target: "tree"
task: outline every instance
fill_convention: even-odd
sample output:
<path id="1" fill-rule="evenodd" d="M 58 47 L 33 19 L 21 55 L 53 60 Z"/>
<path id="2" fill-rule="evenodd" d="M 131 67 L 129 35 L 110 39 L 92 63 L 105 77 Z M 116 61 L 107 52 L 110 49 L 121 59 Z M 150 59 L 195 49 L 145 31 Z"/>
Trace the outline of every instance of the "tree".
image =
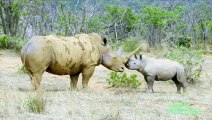
<path id="1" fill-rule="evenodd" d="M 119 40 L 124 41 L 125 39 L 128 35 L 128 33 L 135 29 L 137 27 L 138 19 L 138 15 L 134 13 L 133 12 L 132 8 L 129 7 L 127 8 L 115 6 L 107 6 L 107 12 L 103 17 L 103 19 L 102 19 L 106 26 L 107 31 L 106 33 L 108 34 L 112 34 L 112 39 L 113 37 L 116 42 Z"/>
<path id="2" fill-rule="evenodd" d="M 21 11 L 20 9 L 23 4 L 23 2 L 19 2 L 14 0 L 2 0 L 4 1 L 0 1 L 0 16 L 4 34 L 8 34 L 12 36 L 16 36 L 17 31 L 18 27 L 18 25 L 20 17 Z"/>
<path id="3" fill-rule="evenodd" d="M 182 15 L 181 13 L 183 9 L 184 8 L 180 6 L 173 10 L 170 10 L 170 11 L 157 7 L 153 7 L 148 5 L 144 5 L 142 8 L 141 18 L 141 22 L 143 22 L 145 27 L 147 28 L 147 35 L 148 43 L 150 46 L 151 47 L 156 47 L 157 43 L 159 45 L 161 44 L 161 40 L 165 37 L 166 33 L 164 32 L 169 29 L 168 33 L 169 32 L 174 32 L 172 31 L 175 23 L 176 25 L 178 20 L 179 23 L 179 21 L 182 17 Z M 165 39 L 169 39 L 171 37 L 169 37 Z"/>

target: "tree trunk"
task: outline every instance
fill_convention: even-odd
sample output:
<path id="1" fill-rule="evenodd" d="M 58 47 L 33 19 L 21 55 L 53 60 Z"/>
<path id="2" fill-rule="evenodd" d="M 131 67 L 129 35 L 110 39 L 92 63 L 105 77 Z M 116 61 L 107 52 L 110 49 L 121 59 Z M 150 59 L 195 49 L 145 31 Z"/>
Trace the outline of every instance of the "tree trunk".
<path id="1" fill-rule="evenodd" d="M 196 48 L 197 46 L 197 34 L 195 28 L 193 31 L 193 43 L 195 46 Z"/>
<path id="2" fill-rule="evenodd" d="M 0 4 L 1 5 L 0 8 L 0 15 L 2 22 L 2 23 L 4 34 L 7 34 L 7 30 L 4 16 L 3 15 L 3 9 L 2 11 L 3 7 L 3 3 L 1 1 Z"/>
<path id="3" fill-rule="evenodd" d="M 203 32 L 203 49 L 206 49 L 207 47 L 207 42 L 208 36 L 207 38 L 208 30 L 206 27 Z"/>

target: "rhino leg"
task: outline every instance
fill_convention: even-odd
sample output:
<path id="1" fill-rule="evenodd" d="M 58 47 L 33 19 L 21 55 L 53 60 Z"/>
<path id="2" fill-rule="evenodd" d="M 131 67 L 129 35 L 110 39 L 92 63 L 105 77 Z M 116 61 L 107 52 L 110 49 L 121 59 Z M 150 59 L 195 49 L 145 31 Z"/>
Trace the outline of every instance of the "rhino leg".
<path id="1" fill-rule="evenodd" d="M 77 89 L 77 84 L 79 76 L 79 73 L 78 73 L 74 75 L 70 75 L 70 80 L 71 78 L 70 83 L 70 89 L 72 90 Z"/>
<path id="2" fill-rule="evenodd" d="M 155 78 L 154 76 L 146 76 L 145 78 L 145 82 L 146 81 L 148 86 L 147 93 L 154 93 L 153 86 Z"/>
<path id="3" fill-rule="evenodd" d="M 172 80 L 173 80 L 177 88 L 177 93 L 181 94 L 179 93 L 181 93 L 181 89 L 182 85 L 176 78 L 175 76 Z"/>
<path id="4" fill-rule="evenodd" d="M 42 74 L 36 74 L 38 73 L 31 75 L 30 76 L 32 84 L 34 90 L 41 90 L 41 88 L 40 83 L 42 78 Z"/>
<path id="5" fill-rule="evenodd" d="M 93 74 L 94 72 L 95 67 L 93 65 L 92 67 L 86 68 L 83 70 L 82 75 L 82 84 L 83 88 L 86 88 L 88 85 L 89 80 Z"/>
<path id="6" fill-rule="evenodd" d="M 185 76 L 185 72 L 183 68 L 179 68 L 178 70 L 177 68 L 177 76 L 176 77 L 177 81 L 179 81 L 181 85 L 182 88 L 183 86 L 183 92 L 185 93 L 187 90 L 187 86 L 188 84 Z"/>
<path id="7" fill-rule="evenodd" d="M 186 80 L 183 82 L 181 82 L 183 88 L 183 92 L 186 93 L 187 91 L 187 81 Z"/>

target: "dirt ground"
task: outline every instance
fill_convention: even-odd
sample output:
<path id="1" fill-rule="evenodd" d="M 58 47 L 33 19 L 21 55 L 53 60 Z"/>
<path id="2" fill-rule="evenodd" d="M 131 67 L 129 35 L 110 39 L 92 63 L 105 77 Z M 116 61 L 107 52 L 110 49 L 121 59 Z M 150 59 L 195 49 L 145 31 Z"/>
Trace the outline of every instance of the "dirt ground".
<path id="1" fill-rule="evenodd" d="M 206 55 L 200 81 L 197 85 L 189 86 L 188 89 L 188 93 L 184 94 L 176 94 L 176 86 L 171 81 L 165 82 L 155 82 L 154 87 L 155 93 L 145 93 L 146 85 L 142 75 L 135 71 L 125 70 L 129 74 L 137 74 L 139 79 L 143 84 L 137 89 L 131 91 L 120 89 L 111 88 L 107 82 L 107 76 L 111 71 L 101 66 L 97 67 L 94 74 L 90 80 L 88 90 L 81 90 L 81 76 L 78 85 L 79 91 L 68 91 L 70 82 L 69 76 L 58 76 L 47 73 L 43 74 L 42 87 L 44 89 L 43 96 L 46 102 L 46 108 L 44 113 L 40 114 L 36 114 L 24 108 L 20 101 L 24 101 L 30 96 L 34 96 L 35 92 L 32 90 L 32 86 L 29 77 L 25 74 L 21 73 L 20 69 L 22 65 L 20 58 L 13 50 L 0 50 L 0 120 L 23 120 L 27 119 L 58 120 L 111 120 L 115 119 L 118 120 L 212 120 L 212 91 L 211 87 L 212 83 L 212 56 Z M 182 113 L 176 114 L 170 114 L 170 104 L 175 103 L 188 103 L 190 109 L 200 110 L 200 112 L 196 114 Z"/>

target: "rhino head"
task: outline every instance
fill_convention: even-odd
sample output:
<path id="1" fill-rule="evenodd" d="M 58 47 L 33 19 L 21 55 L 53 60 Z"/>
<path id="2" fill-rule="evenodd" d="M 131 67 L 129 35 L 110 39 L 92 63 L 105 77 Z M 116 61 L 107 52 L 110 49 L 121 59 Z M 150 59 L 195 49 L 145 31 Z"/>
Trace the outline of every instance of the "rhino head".
<path id="1" fill-rule="evenodd" d="M 120 51 L 114 52 L 110 50 L 109 50 L 103 54 L 102 59 L 102 65 L 111 70 L 118 72 L 122 72 L 124 71 L 124 67 L 127 62 L 130 58 L 130 57 L 140 50 L 140 45 L 138 48 L 133 51 L 129 53 L 123 53 Z"/>
<path id="2" fill-rule="evenodd" d="M 96 44 L 97 44 L 99 51 L 101 55 L 100 58 L 101 56 L 100 60 L 101 58 L 101 64 L 107 68 L 114 71 L 119 72 L 123 72 L 124 70 L 125 65 L 130 57 L 135 54 L 138 50 L 140 50 L 141 45 L 136 49 L 133 51 L 129 53 L 124 53 L 124 54 L 120 51 L 114 52 L 116 51 L 112 51 L 108 43 L 108 41 L 105 37 L 97 35 L 98 34 L 92 33 L 91 32 L 92 39 L 95 43 Z"/>

